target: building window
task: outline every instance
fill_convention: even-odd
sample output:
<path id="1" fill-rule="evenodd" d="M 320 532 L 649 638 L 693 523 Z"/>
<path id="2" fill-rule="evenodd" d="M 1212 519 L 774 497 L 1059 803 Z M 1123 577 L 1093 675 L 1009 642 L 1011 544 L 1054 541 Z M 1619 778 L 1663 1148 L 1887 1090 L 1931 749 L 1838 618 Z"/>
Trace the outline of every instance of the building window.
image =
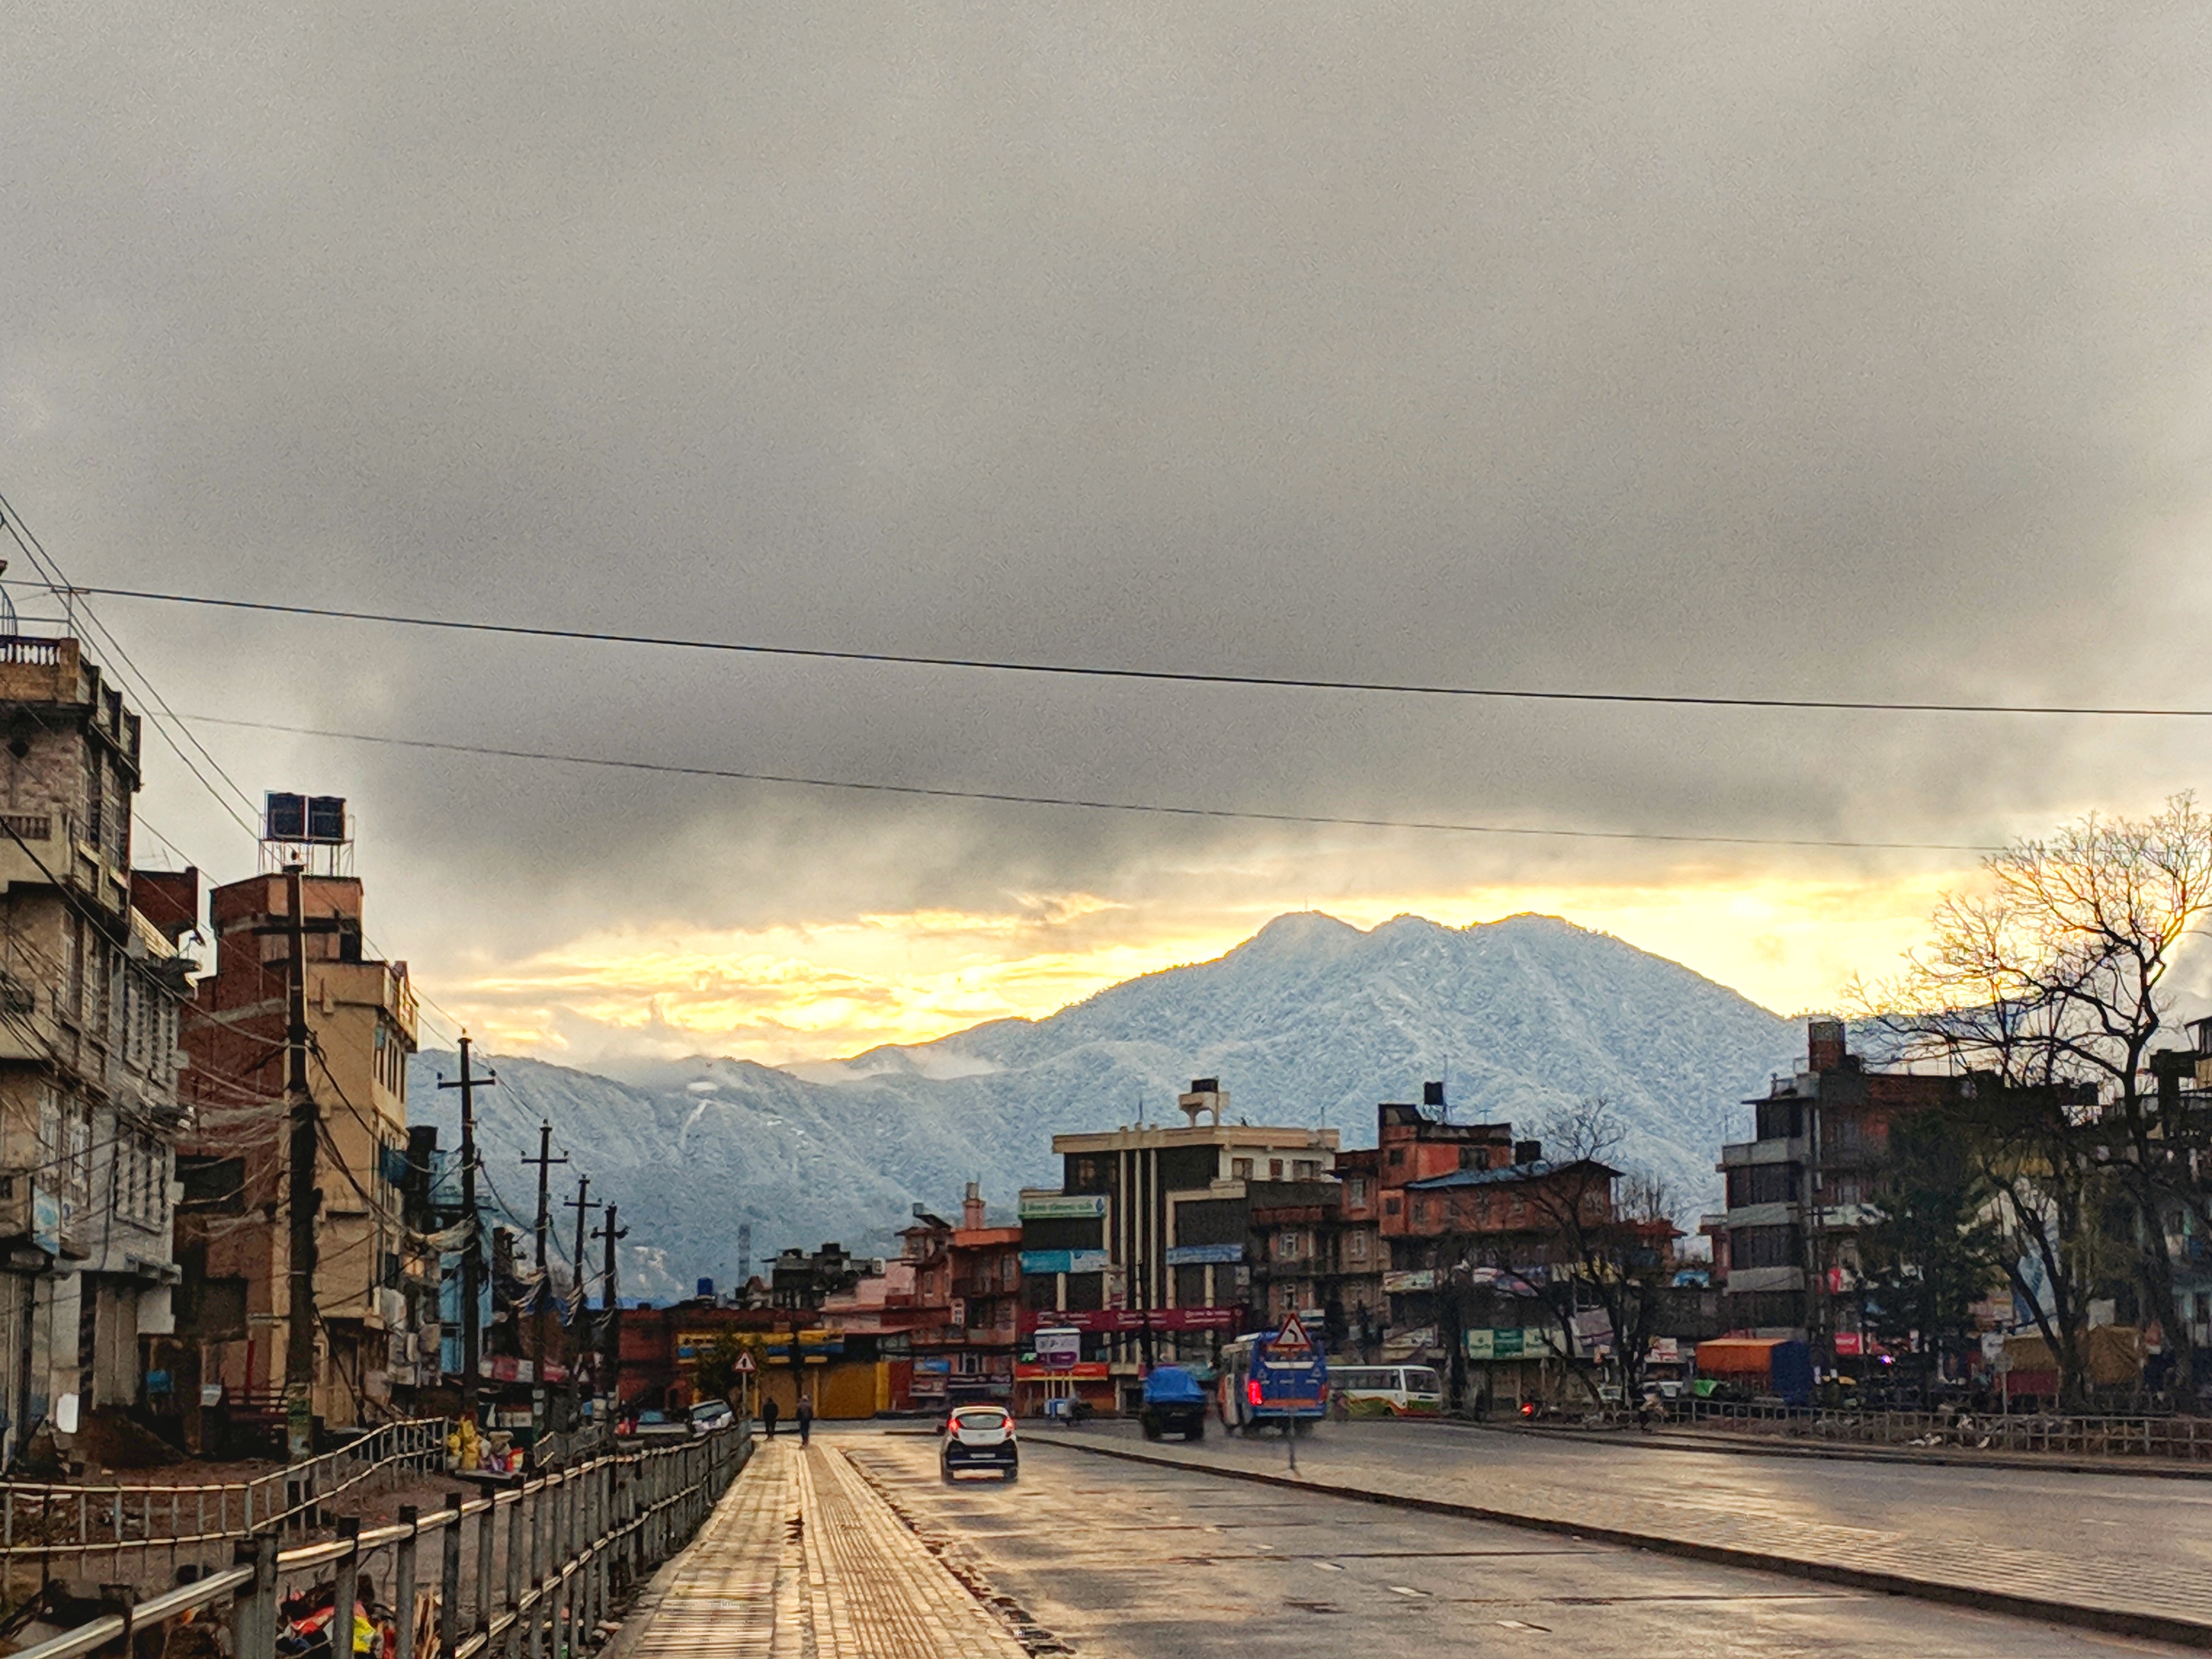
<path id="1" fill-rule="evenodd" d="M 1231 1159 L 1231 1179 L 1248 1181 L 1253 1177 L 1254 1160 L 1249 1157 Z"/>
<path id="2" fill-rule="evenodd" d="M 1388 1160 L 1389 1166 L 1395 1169 L 1403 1167 L 1405 1161 L 1405 1150 L 1401 1147 L 1394 1147 L 1389 1150 Z"/>
<path id="3" fill-rule="evenodd" d="M 1280 1233 L 1278 1243 L 1278 1258 L 1287 1261 L 1297 1259 L 1301 1253 L 1301 1240 L 1299 1232 L 1294 1229 L 1285 1229 Z"/>
<path id="4" fill-rule="evenodd" d="M 1384 1208 L 1386 1215 L 1395 1216 L 1401 1212 L 1401 1200 L 1396 1195 L 1385 1198 Z"/>
<path id="5" fill-rule="evenodd" d="M 1366 1183 L 1363 1176 L 1353 1176 L 1347 1182 L 1347 1202 L 1354 1207 L 1364 1206 L 1367 1201 Z"/>
<path id="6" fill-rule="evenodd" d="M 1283 1179 L 1284 1162 L 1281 1158 L 1273 1158 L 1269 1161 L 1269 1181 L 1279 1182 Z"/>
<path id="7" fill-rule="evenodd" d="M 1364 1261 L 1368 1257 L 1368 1246 L 1367 1237 L 1364 1232 L 1354 1231 L 1347 1236 L 1347 1254 L 1351 1260 Z"/>
<path id="8" fill-rule="evenodd" d="M 1307 1159 L 1295 1161 L 1293 1171 L 1294 1178 L 1304 1181 L 1316 1180 L 1319 1176 L 1319 1160 Z"/>

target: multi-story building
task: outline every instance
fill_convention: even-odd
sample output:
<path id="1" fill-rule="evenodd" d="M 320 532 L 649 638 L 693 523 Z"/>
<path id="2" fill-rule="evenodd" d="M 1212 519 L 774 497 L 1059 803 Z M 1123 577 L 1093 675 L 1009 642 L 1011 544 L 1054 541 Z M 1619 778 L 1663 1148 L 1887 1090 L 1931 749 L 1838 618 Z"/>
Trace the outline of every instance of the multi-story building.
<path id="1" fill-rule="evenodd" d="M 172 1329 L 171 1286 L 179 1276 L 170 1243 L 173 1143 L 179 1127 L 179 1006 L 191 966 L 176 950 L 191 920 L 173 927 L 163 905 L 192 890 L 191 873 L 133 884 L 132 799 L 139 786 L 140 720 L 74 639 L 9 635 L 0 639 L 0 1409 L 8 1419 L 0 1449 L 11 1458 L 42 1422 L 65 1427 L 91 1408 L 132 1406 L 144 1393 L 144 1341 Z M 166 921 L 156 926 L 133 901 L 143 893 Z"/>
<path id="2" fill-rule="evenodd" d="M 374 1420 L 394 1408 L 393 1366 L 415 1364 L 421 1333 L 410 1323 L 433 1289 L 410 1279 L 432 1270 L 405 1243 L 403 1188 L 409 1184 L 406 1060 L 416 1048 L 416 1003 L 404 963 L 378 960 L 366 948 L 362 882 L 352 876 L 342 801 L 318 797 L 313 823 L 299 816 L 300 797 L 272 796 L 262 873 L 214 890 L 210 909 L 217 946 L 215 973 L 201 980 L 185 1043 L 192 1062 L 185 1089 L 196 1115 L 187 1182 L 192 1197 L 179 1223 L 198 1384 L 221 1384 L 230 1420 L 272 1418 L 281 1407 L 291 1291 L 287 1194 L 286 1041 L 291 951 L 288 866 L 298 866 L 309 1060 L 307 1081 L 322 1122 L 313 1182 L 322 1195 L 316 1224 L 314 1415 L 336 1427 Z"/>
<path id="3" fill-rule="evenodd" d="M 1727 1182 L 1726 1212 L 1715 1227 L 1717 1270 L 1724 1270 L 1723 1316 L 1730 1327 L 1758 1334 L 1808 1338 L 1821 1364 L 1861 1352 L 1864 1339 L 1859 1324 L 1857 1234 L 1878 1218 L 1874 1204 L 1894 1120 L 1956 1100 L 1963 1080 L 1954 1076 L 1873 1070 L 1847 1049 L 1845 1027 L 1838 1018 L 1810 1019 L 1805 1065 L 1790 1077 L 1776 1077 L 1767 1095 L 1744 1103 L 1754 1109 L 1754 1139 L 1723 1146 L 1718 1168 Z"/>
<path id="4" fill-rule="evenodd" d="M 1110 1132 L 1054 1136 L 1052 1147 L 1064 1167 L 1060 1190 L 1022 1194 L 1024 1334 L 1046 1324 L 1085 1332 L 1085 1358 L 1106 1362 L 1127 1397 L 1143 1365 L 1157 1359 L 1203 1357 L 1254 1315 L 1250 1248 L 1254 1209 L 1334 1203 L 1337 1132 L 1225 1121 L 1229 1095 L 1216 1079 L 1200 1079 L 1177 1101 L 1188 1121 L 1183 1126 L 1125 1126 Z"/>
<path id="5" fill-rule="evenodd" d="M 961 1225 L 952 1233 L 950 1246 L 951 1301 L 946 1352 L 952 1364 L 947 1376 L 949 1401 L 1012 1401 L 1022 1291 L 1021 1255 L 1024 1233 L 1021 1225 L 989 1227 L 978 1183 L 969 1182 L 963 1201 Z"/>
<path id="6" fill-rule="evenodd" d="M 1352 1358 L 1377 1359 L 1387 1328 L 1388 1301 L 1382 1289 L 1387 1262 L 1386 1247 L 1381 1235 L 1380 1147 L 1340 1152 L 1335 1168 L 1342 1188 L 1334 1244 L 1335 1301 L 1341 1310 L 1341 1334 L 1333 1345 Z"/>

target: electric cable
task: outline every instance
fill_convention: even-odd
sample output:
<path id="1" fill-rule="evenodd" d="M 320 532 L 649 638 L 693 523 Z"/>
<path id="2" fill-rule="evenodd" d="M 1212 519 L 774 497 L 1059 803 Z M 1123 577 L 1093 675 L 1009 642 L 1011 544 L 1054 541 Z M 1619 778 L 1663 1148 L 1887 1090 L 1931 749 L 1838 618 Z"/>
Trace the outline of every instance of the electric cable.
<path id="1" fill-rule="evenodd" d="M 581 755 L 289 725 L 224 716 L 194 714 L 185 717 L 206 723 L 409 749 L 632 772 L 828 790 L 1202 819 L 1497 836 L 1687 844 L 1985 854 L 1999 849 L 1986 844 L 1751 836 L 1489 824 L 1461 822 L 1371 817 L 1127 801 L 848 780 Z"/>
<path id="2" fill-rule="evenodd" d="M 2199 719 L 2212 718 L 2212 708 L 2008 703 L 1715 695 L 1485 686 L 1057 663 L 764 644 L 669 635 L 620 633 L 523 623 L 461 619 L 117 587 L 79 587 L 75 593 L 190 606 L 544 640 L 628 645 L 720 653 L 1036 675 L 1232 687 L 1381 694 L 1469 699 L 1719 708 L 1925 714 Z"/>

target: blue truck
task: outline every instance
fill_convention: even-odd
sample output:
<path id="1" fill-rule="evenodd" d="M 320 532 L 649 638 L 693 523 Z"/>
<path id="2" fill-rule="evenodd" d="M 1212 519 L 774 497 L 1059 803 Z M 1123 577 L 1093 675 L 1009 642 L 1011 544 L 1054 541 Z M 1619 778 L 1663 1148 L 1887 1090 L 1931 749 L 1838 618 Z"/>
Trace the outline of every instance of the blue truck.
<path id="1" fill-rule="evenodd" d="M 1167 1434 L 1175 1434 L 1188 1441 L 1203 1438 L 1209 1401 L 1205 1389 L 1190 1372 L 1179 1365 L 1157 1364 L 1145 1378 L 1139 1421 L 1146 1439 L 1158 1440 Z"/>

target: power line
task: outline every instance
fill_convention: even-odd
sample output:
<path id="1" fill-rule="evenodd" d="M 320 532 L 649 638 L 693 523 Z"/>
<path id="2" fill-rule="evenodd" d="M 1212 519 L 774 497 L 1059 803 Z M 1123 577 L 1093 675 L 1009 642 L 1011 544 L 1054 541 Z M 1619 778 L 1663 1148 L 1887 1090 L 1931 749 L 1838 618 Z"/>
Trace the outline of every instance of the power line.
<path id="1" fill-rule="evenodd" d="M 1417 682 L 1376 681 L 1054 663 L 775 645 L 411 615 L 124 588 L 79 587 L 74 593 L 203 607 L 431 629 L 583 642 L 619 644 L 733 654 L 1052 676 L 1266 689 L 1354 692 L 1474 699 L 1696 708 L 1844 712 L 2212 719 L 2212 708 L 1964 702 L 1802 698 L 1480 686 Z"/>
<path id="2" fill-rule="evenodd" d="M 83 620 L 105 640 L 120 678 L 135 681 L 148 707 L 148 717 L 157 732 L 227 814 L 250 835 L 257 834 L 249 818 L 240 815 L 164 724 L 155 710 L 167 716 L 251 814 L 255 806 L 251 799 L 209 750 L 191 733 L 115 635 L 88 605 L 82 610 Z M 50 590 L 70 599 L 88 591 L 71 586 L 56 559 L 4 494 L 0 492 L 0 517 L 14 542 L 47 580 Z M 77 608 L 72 602 L 68 606 L 72 629 Z"/>
<path id="3" fill-rule="evenodd" d="M 606 757 L 295 726 L 196 714 L 185 718 L 212 724 L 416 750 L 662 775 L 872 793 L 1207 819 L 1517 836 L 1698 844 L 1986 854 L 1998 849 L 1978 844 L 1745 836 L 1484 824 L 1459 822 L 1379 818 L 1145 803 L 825 778 Z"/>

